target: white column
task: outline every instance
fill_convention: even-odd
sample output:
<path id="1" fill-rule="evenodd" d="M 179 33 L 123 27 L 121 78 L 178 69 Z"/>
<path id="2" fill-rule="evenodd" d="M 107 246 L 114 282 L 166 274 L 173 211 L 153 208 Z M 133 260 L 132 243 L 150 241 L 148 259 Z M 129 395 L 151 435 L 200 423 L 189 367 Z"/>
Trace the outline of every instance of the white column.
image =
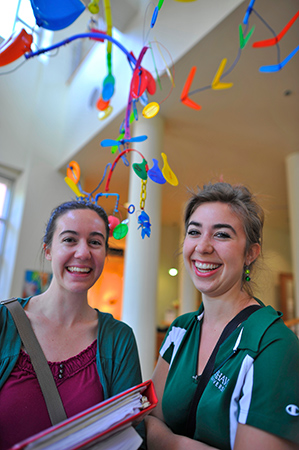
<path id="1" fill-rule="evenodd" d="M 199 294 L 193 283 L 187 270 L 184 263 L 182 254 L 180 254 L 179 271 L 179 291 L 180 307 L 179 314 L 182 314 L 198 310 L 198 298 Z M 183 223 L 181 234 L 180 242 L 183 242 L 185 234 L 185 228 Z M 183 220 L 183 213 L 182 215 L 182 222 Z"/>
<path id="2" fill-rule="evenodd" d="M 198 300 L 199 294 L 194 285 L 189 275 L 186 270 L 187 269 L 183 265 L 179 273 L 179 287 L 180 309 L 180 314 L 182 314 L 198 310 Z"/>
<path id="3" fill-rule="evenodd" d="M 156 347 L 156 302 L 160 239 L 161 215 L 161 190 L 164 186 L 154 182 L 148 178 L 147 185 L 147 194 L 144 211 L 149 215 L 151 226 L 151 235 L 142 239 L 141 234 L 141 229 L 138 229 L 138 216 L 141 212 L 140 207 L 141 180 L 132 169 L 132 164 L 142 162 L 141 157 L 135 152 L 131 152 L 129 199 L 129 204 L 134 204 L 136 208 L 135 213 L 129 216 L 130 220 L 125 252 L 124 287 L 122 320 L 131 326 L 135 334 L 138 346 L 143 378 L 145 380 L 151 378 L 155 363 Z M 162 149 L 163 120 L 158 116 L 151 119 L 145 119 L 141 116 L 135 124 L 132 136 L 147 135 L 148 139 L 140 144 L 132 143 L 132 148 L 140 151 L 147 161 L 150 169 L 153 165 L 152 158 L 156 158 L 162 167 L 161 153 Z"/>
<path id="4" fill-rule="evenodd" d="M 298 195 L 299 189 L 299 153 L 293 153 L 286 158 L 287 176 L 288 195 L 290 223 L 291 239 L 292 257 L 293 269 L 295 292 L 295 305 L 296 310 L 295 312 L 297 317 L 299 313 L 299 238 L 298 234 L 299 226 L 299 199 Z"/>

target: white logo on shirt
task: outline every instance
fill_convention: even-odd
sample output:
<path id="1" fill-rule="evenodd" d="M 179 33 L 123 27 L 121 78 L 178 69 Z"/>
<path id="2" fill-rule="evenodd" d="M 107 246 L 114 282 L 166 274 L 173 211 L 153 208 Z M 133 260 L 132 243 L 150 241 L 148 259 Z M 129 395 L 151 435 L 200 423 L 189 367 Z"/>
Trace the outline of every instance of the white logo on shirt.
<path id="1" fill-rule="evenodd" d="M 222 392 L 224 391 L 227 386 L 230 379 L 223 374 L 223 373 L 218 370 L 214 375 L 212 378 L 212 381 L 215 386 L 216 387 Z"/>
<path id="2" fill-rule="evenodd" d="M 299 407 L 297 405 L 291 404 L 286 407 L 286 412 L 290 415 L 295 416 L 299 416 Z"/>

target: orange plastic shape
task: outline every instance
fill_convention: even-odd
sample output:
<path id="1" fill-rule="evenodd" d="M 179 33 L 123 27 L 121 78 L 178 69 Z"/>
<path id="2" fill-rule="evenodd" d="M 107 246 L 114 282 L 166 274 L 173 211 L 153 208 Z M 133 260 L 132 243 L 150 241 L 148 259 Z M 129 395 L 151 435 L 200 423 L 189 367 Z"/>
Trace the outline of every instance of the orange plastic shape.
<path id="1" fill-rule="evenodd" d="M 264 40 L 253 43 L 252 47 L 255 48 L 271 46 L 276 45 L 282 38 L 287 32 L 294 23 L 299 17 L 299 9 L 298 11 L 278 35 L 271 39 Z"/>
<path id="2" fill-rule="evenodd" d="M 101 111 L 103 111 L 107 109 L 109 105 L 110 101 L 111 100 L 104 101 L 101 96 L 97 101 L 96 105 L 97 109 Z"/>
<path id="3" fill-rule="evenodd" d="M 0 46 L 0 66 L 4 66 L 13 62 L 22 56 L 27 52 L 31 51 L 31 45 L 33 41 L 33 37 L 24 30 L 26 29 L 22 29 L 19 33 L 13 33 L 10 38 L 3 42 Z"/>
<path id="4" fill-rule="evenodd" d="M 68 165 L 67 170 L 67 177 L 71 179 L 76 185 L 80 179 L 80 168 L 79 164 L 75 161 L 71 161 Z"/>
<path id="5" fill-rule="evenodd" d="M 198 110 L 202 109 L 201 108 L 201 106 L 189 98 L 188 95 L 194 77 L 197 69 L 194 65 L 191 69 L 185 84 L 181 95 L 181 99 L 182 103 L 189 107 Z"/>
<path id="6" fill-rule="evenodd" d="M 200 110 L 201 108 L 201 106 L 192 100 L 188 97 L 187 97 L 182 100 L 181 100 L 183 104 L 187 105 L 186 106 L 196 110 Z"/>

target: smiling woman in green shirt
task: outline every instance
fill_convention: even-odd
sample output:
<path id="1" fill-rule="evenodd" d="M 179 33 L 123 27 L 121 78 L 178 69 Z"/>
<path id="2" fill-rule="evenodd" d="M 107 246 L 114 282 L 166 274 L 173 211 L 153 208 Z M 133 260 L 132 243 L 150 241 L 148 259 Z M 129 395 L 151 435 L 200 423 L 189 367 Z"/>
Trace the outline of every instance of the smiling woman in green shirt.
<path id="1" fill-rule="evenodd" d="M 284 325 L 280 314 L 253 296 L 250 280 L 254 263 L 260 255 L 262 241 L 263 211 L 245 186 L 232 186 L 226 183 L 216 183 L 205 186 L 192 196 L 186 208 L 185 217 L 186 232 L 183 248 L 184 263 L 195 286 L 202 293 L 202 303 L 198 311 L 180 316 L 172 323 L 161 346 L 159 359 L 153 377 L 159 400 L 158 406 L 146 420 L 148 449 L 229 450 L 250 450 L 255 449 L 288 450 L 299 449 L 299 345 L 297 336 Z M 197 405 L 192 404 L 196 389 L 215 346 L 225 327 L 240 312 L 253 305 L 257 308 L 250 316 L 237 322 L 237 326 L 221 344 L 216 354 L 212 372 Z M 192 407 L 194 411 L 194 428 L 190 427 Z"/>

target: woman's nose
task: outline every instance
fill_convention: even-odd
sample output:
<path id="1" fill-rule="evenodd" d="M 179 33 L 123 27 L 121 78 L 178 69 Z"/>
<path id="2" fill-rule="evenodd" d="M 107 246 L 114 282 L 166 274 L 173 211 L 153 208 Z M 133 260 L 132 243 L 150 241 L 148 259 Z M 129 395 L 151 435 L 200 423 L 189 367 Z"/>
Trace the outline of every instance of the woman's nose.
<path id="1" fill-rule="evenodd" d="M 88 244 L 84 242 L 79 242 L 76 248 L 75 257 L 79 259 L 85 260 L 86 259 L 90 259 L 91 255 L 90 250 Z"/>
<path id="2" fill-rule="evenodd" d="M 214 248 L 210 239 L 210 238 L 202 236 L 201 236 L 196 245 L 195 250 L 198 252 L 202 254 L 209 254 L 213 253 L 214 249 Z"/>

